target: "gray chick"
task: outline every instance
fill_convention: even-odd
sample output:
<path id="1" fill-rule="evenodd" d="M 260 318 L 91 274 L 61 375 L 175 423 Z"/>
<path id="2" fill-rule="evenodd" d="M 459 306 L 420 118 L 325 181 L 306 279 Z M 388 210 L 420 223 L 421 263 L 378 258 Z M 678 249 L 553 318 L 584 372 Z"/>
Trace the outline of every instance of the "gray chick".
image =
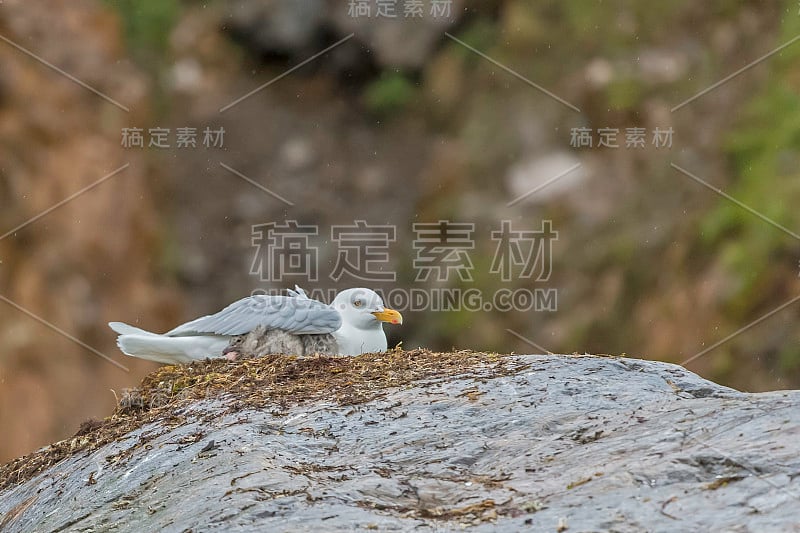
<path id="1" fill-rule="evenodd" d="M 240 357 L 262 357 L 266 355 L 277 354 L 295 355 L 303 357 L 315 354 L 326 355 L 338 355 L 338 347 L 333 334 L 294 334 L 276 329 L 268 329 L 264 326 L 259 326 L 249 333 L 233 337 L 230 343 L 223 353 L 226 358 L 232 361 Z"/>

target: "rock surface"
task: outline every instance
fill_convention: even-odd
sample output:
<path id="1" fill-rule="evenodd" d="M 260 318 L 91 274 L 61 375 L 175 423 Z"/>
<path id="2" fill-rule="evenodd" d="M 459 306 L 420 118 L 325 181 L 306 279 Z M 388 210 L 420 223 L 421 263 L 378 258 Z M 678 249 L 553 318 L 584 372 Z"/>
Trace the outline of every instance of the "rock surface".
<path id="1" fill-rule="evenodd" d="M 0 491 L 0 528 L 4 531 L 247 531 L 275 527 L 283 531 L 388 530 L 441 531 L 467 527 L 476 531 L 752 531 L 790 531 L 799 528 L 798 501 L 800 491 L 800 391 L 747 394 L 716 385 L 674 365 L 623 358 L 531 355 L 527 356 L 487 356 L 487 363 L 465 364 L 463 370 L 380 390 L 364 401 L 343 401 L 335 394 L 298 403 L 284 398 L 262 408 L 238 406 L 236 393 L 220 394 L 183 405 L 180 425 L 155 420 L 91 451 L 74 454 L 29 480 Z M 347 383 L 333 359 L 320 362 L 315 368 Z M 291 374 L 284 374 L 282 384 L 291 386 Z"/>

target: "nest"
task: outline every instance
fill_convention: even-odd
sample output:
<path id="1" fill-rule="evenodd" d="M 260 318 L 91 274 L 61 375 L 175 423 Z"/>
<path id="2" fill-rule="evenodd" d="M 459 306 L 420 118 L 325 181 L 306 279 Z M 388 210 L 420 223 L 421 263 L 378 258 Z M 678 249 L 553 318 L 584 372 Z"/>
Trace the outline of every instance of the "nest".
<path id="1" fill-rule="evenodd" d="M 83 423 L 74 436 L 12 461 L 0 467 L 0 490 L 24 482 L 78 452 L 91 452 L 106 444 L 119 440 L 132 431 L 150 423 L 159 422 L 166 427 L 178 426 L 186 421 L 185 409 L 200 400 L 211 399 L 224 400 L 226 413 L 249 409 L 285 410 L 288 406 L 321 400 L 347 405 L 364 403 L 380 396 L 388 389 L 407 386 L 416 381 L 448 378 L 471 373 L 491 377 L 510 374 L 519 370 L 519 362 L 507 356 L 469 351 L 438 353 L 423 350 L 393 351 L 349 357 L 317 356 L 303 358 L 283 355 L 274 355 L 231 362 L 224 359 L 207 360 L 180 366 L 164 366 L 144 378 L 140 387 L 124 391 L 113 414 L 101 421 L 91 420 Z M 221 412 L 215 412 L 209 418 L 217 418 Z"/>

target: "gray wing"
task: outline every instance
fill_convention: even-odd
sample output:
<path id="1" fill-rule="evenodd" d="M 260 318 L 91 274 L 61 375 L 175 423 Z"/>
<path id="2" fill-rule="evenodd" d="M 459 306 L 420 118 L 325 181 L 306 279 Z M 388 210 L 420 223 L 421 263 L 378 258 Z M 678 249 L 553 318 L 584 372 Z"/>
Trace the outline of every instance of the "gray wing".
<path id="1" fill-rule="evenodd" d="M 335 332 L 341 325 L 341 317 L 335 309 L 321 302 L 304 297 L 286 296 L 255 295 L 238 300 L 216 314 L 204 316 L 177 327 L 164 335 L 181 336 L 203 334 L 234 335 L 245 335 L 259 326 L 263 326 L 267 329 L 279 329 L 295 334 L 323 334 Z"/>

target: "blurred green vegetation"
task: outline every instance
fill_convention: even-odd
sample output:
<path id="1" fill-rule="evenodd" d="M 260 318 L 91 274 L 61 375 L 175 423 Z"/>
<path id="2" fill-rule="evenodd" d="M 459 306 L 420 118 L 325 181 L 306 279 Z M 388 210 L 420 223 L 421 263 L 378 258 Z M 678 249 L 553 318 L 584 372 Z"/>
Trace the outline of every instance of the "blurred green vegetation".
<path id="1" fill-rule="evenodd" d="M 167 50 L 170 31 L 177 19 L 179 12 L 179 0 L 105 0 L 108 4 L 115 8 L 120 14 L 129 46 L 134 53 L 142 53 L 151 56 L 163 54 Z"/>
<path id="2" fill-rule="evenodd" d="M 646 28 L 649 39 L 657 36 L 659 29 L 668 27 L 664 22 L 675 18 L 676 14 L 681 12 L 689 2 L 685 0 L 675 0 L 668 2 L 629 2 L 617 0 L 611 2 L 594 0 L 580 0 L 569 2 L 558 2 L 554 7 L 561 12 L 557 16 L 564 21 L 563 25 L 554 25 L 549 29 L 553 37 L 571 36 L 578 39 L 575 44 L 588 45 L 607 55 L 621 54 L 626 55 L 641 42 L 641 29 Z M 540 12 L 545 10 L 539 6 Z"/>
<path id="3" fill-rule="evenodd" d="M 123 25 L 127 49 L 140 68 L 148 72 L 156 82 L 153 101 L 157 115 L 166 115 L 170 106 L 170 101 L 163 83 L 169 66 L 169 40 L 171 33 L 181 14 L 181 0 L 103 0 L 118 12 Z"/>
<path id="4" fill-rule="evenodd" d="M 697 89 L 697 79 L 720 79 L 718 50 L 710 45 L 696 60 L 694 79 L 681 80 L 671 85 L 650 83 L 638 73 L 635 62 L 641 49 L 658 49 L 681 38 L 708 43 L 712 29 L 740 28 L 745 6 L 737 0 L 713 0 L 697 7 L 687 0 L 659 3 L 584 0 L 557 3 L 513 0 L 504 3 L 500 19 L 474 18 L 453 34 L 463 41 L 552 90 L 563 71 L 581 68 L 591 58 L 603 58 L 616 67 L 612 81 L 605 87 L 592 117 L 607 120 L 608 111 L 627 111 L 630 118 L 643 114 L 642 105 L 658 92 L 665 101 L 675 101 L 675 94 L 690 94 Z M 793 232 L 800 233 L 800 210 L 792 208 L 800 197 L 800 41 L 757 67 L 771 71 L 767 82 L 759 81 L 748 104 L 730 111 L 734 124 L 720 143 L 733 171 L 724 191 Z M 721 197 L 707 214 L 699 214 L 700 232 L 687 247 L 696 252 L 692 268 L 702 270 L 720 257 L 724 269 L 735 281 L 721 314 L 732 324 L 746 323 L 787 298 L 787 267 L 797 263 L 798 242 L 790 235 Z M 497 68 L 464 47 L 451 43 L 452 52 L 461 56 L 471 72 L 471 113 L 466 118 L 460 134 L 471 155 L 470 169 L 483 176 L 502 166 L 518 147 L 514 139 L 503 139 L 504 122 L 513 122 L 503 112 L 503 101 L 513 97 L 513 91 L 503 87 L 504 75 L 497 75 Z M 617 327 L 631 320 L 630 311 L 651 292 L 659 277 L 639 266 L 658 262 L 664 249 L 643 250 L 638 236 L 625 235 L 610 242 L 605 260 L 613 259 L 612 269 L 623 263 L 632 265 L 624 271 L 624 289 L 602 318 L 594 316 L 588 322 L 575 319 L 570 328 L 570 347 L 583 347 L 600 338 L 609 349 L 634 345 L 633 332 Z M 784 43 L 800 33 L 796 0 L 784 0 L 780 34 L 772 46 Z M 720 348 L 713 356 L 715 377 L 726 376 L 735 370 L 738 343 Z M 775 356 L 783 372 L 800 368 L 800 345 L 787 338 Z M 707 34 L 694 34 L 692 28 L 707 28 Z M 621 207 L 620 218 L 633 215 Z"/>
<path id="5" fill-rule="evenodd" d="M 644 91 L 642 85 L 637 79 L 621 77 L 612 81 L 608 86 L 606 90 L 606 97 L 610 108 L 617 110 L 631 110 L 636 108 L 642 102 Z"/>
<path id="6" fill-rule="evenodd" d="M 479 50 L 486 50 L 496 43 L 499 37 L 499 33 L 496 21 L 485 18 L 477 18 L 455 35 L 460 40 Z M 454 42 L 449 45 L 453 51 L 458 54 L 464 59 L 474 64 L 484 61 L 473 52 L 461 45 Z"/>
<path id="7" fill-rule="evenodd" d="M 386 71 L 367 86 L 364 93 L 364 99 L 368 109 L 374 113 L 383 115 L 403 110 L 416 97 L 417 87 L 402 71 Z"/>
<path id="8" fill-rule="evenodd" d="M 741 112 L 737 127 L 728 135 L 724 148 L 736 172 L 727 193 L 792 232 L 800 234 L 800 211 L 795 207 L 800 200 L 800 62 L 800 43 L 794 43 L 769 61 L 770 76 L 767 83 Z M 737 320 L 753 314 L 765 300 L 776 296 L 770 288 L 780 286 L 783 272 L 773 267 L 775 262 L 792 263 L 797 257 L 798 241 L 790 235 L 731 202 L 721 200 L 717 207 L 704 219 L 702 226 L 704 243 L 721 250 L 724 266 L 737 277 L 738 287 L 728 304 L 728 315 Z M 800 346 L 790 342 L 779 355 L 781 366 L 786 369 L 800 367 Z M 800 33 L 800 16 L 783 17 L 781 42 L 786 42 Z M 796 3 L 788 1 L 789 10 L 796 11 Z"/>
<path id="9" fill-rule="evenodd" d="M 125 33 L 128 49 L 141 64 L 146 67 L 156 67 L 162 63 L 168 48 L 170 33 L 178 18 L 180 11 L 180 0 L 104 0 L 108 5 L 113 7 L 120 15 Z"/>

